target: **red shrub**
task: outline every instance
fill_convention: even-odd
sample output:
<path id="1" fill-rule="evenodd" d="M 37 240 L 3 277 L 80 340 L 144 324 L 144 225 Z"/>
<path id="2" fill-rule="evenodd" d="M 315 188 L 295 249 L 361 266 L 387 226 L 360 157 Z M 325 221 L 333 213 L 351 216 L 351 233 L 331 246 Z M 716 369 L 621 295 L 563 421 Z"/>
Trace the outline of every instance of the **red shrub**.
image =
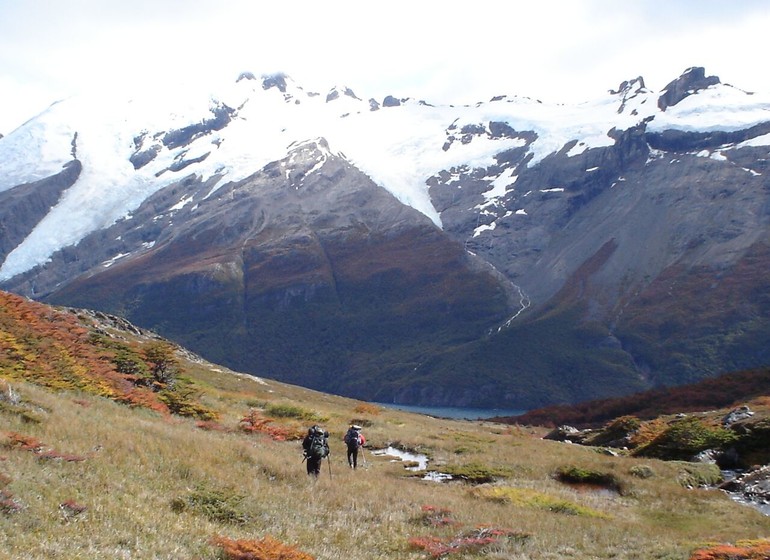
<path id="1" fill-rule="evenodd" d="M 267 435 L 272 439 L 276 441 L 283 441 L 301 439 L 304 435 L 299 431 L 297 429 L 284 426 L 277 426 L 273 425 L 273 420 L 263 416 L 257 411 L 253 409 L 239 422 L 240 429 L 248 433 L 261 433 Z"/>
<path id="2" fill-rule="evenodd" d="M 225 432 L 229 432 L 230 429 L 217 422 L 208 420 L 206 421 L 200 421 L 196 422 L 196 427 L 203 430 L 208 431 Z"/>
<path id="3" fill-rule="evenodd" d="M 767 560 L 770 556 L 770 540 L 763 539 L 763 540 L 739 542 L 734 545 L 728 544 L 721 544 L 701 549 L 695 550 L 691 555 L 690 560 Z"/>
<path id="4" fill-rule="evenodd" d="M 450 516 L 452 513 L 450 509 L 429 505 L 424 505 L 420 507 L 422 512 L 419 518 L 419 520 L 422 524 L 435 527 L 456 525 L 460 524 Z"/>
<path id="5" fill-rule="evenodd" d="M 48 450 L 50 451 L 43 452 L 38 455 L 41 460 L 61 460 L 65 462 L 81 462 L 86 460 L 86 458 L 78 455 L 61 453 L 55 450 Z"/>
<path id="6" fill-rule="evenodd" d="M 4 489 L 0 489 L 0 513 L 7 514 L 11 514 L 19 511 L 24 507 L 12 496 L 14 495 Z"/>
<path id="7" fill-rule="evenodd" d="M 7 433 L 8 441 L 7 446 L 13 448 L 18 448 L 22 450 L 38 453 L 43 450 L 44 446 L 40 441 L 35 438 L 14 432 Z"/>

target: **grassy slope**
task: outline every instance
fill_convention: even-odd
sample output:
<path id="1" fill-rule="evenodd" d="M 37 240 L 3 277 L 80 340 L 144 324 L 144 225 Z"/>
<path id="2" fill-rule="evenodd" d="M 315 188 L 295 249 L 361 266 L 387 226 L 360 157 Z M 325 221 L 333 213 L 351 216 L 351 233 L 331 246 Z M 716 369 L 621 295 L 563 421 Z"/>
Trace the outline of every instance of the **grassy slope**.
<path id="1" fill-rule="evenodd" d="M 449 537 L 482 524 L 528 533 L 529 539 L 504 541 L 485 550 L 484 558 L 687 558 L 701 543 L 770 537 L 770 519 L 736 504 L 718 491 L 684 489 L 677 481 L 682 464 L 601 455 L 588 448 L 540 440 L 537 432 L 488 423 L 446 421 L 384 409 L 267 380 L 238 375 L 206 362 L 189 360 L 182 354 L 179 362 L 200 406 L 217 414 L 216 424 L 117 403 L 109 394 L 102 396 L 89 384 L 69 388 L 41 387 L 40 382 L 54 378 L 50 370 L 33 380 L 34 371 L 2 364 L 0 387 L 7 393 L 8 384 L 22 397 L 22 403 L 0 405 L 0 491 L 15 505 L 0 512 L 0 558 L 47 558 L 220 559 L 222 551 L 209 540 L 216 535 L 254 540 L 269 535 L 319 559 L 425 559 L 427 552 L 409 547 L 408 539 L 423 536 Z M 353 472 L 345 467 L 342 434 L 352 419 L 365 424 L 370 450 L 394 442 L 427 453 L 437 468 L 462 472 L 499 470 L 500 479 L 483 487 L 461 483 L 439 484 L 408 478 L 403 466 L 366 452 L 366 467 Z M 237 430 L 240 419 L 251 410 L 274 411 L 277 404 L 298 414 L 273 420 L 273 426 L 300 430 L 313 420 L 296 418 L 303 412 L 317 416 L 332 433 L 332 458 L 317 482 L 305 476 L 298 443 Z M 45 325 L 56 324 L 50 309 L 15 299 L 0 301 L 0 356 L 8 357 L 11 341 L 20 357 L 24 348 L 52 346 L 70 367 L 84 355 L 104 352 L 98 348 L 63 343 L 73 329 L 50 330 L 35 341 L 8 307 L 25 308 L 25 320 L 46 315 Z M 610 474 L 623 485 L 622 495 L 579 491 L 554 480 L 553 473 L 569 464 Z M 421 509 L 425 504 L 448 509 L 455 524 L 433 526 Z M 17 434 L 36 439 L 59 455 L 55 459 L 19 448 Z M 630 475 L 632 466 L 649 465 L 655 476 L 645 479 Z M 147 345 L 147 339 L 107 329 L 118 340 Z M 69 501 L 86 509 L 78 515 L 60 505 Z"/>

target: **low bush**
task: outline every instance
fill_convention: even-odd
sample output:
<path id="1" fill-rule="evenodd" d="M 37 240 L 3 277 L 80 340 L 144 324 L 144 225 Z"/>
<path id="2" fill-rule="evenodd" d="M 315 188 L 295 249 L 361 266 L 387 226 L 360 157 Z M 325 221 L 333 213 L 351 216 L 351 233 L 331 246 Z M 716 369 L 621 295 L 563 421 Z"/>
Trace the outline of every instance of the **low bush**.
<path id="1" fill-rule="evenodd" d="M 600 431 L 586 442 L 587 444 L 600 446 L 605 445 L 620 446 L 618 445 L 628 446 L 632 435 L 641 427 L 642 421 L 633 416 L 623 416 L 614 420 L 608 424 Z"/>
<path id="2" fill-rule="evenodd" d="M 326 421 L 328 419 L 312 411 L 309 411 L 299 406 L 288 403 L 270 403 L 265 408 L 265 414 L 275 418 L 294 418 L 305 421 L 318 423 Z"/>
<path id="3" fill-rule="evenodd" d="M 696 416 L 686 416 L 671 423 L 664 431 L 647 443 L 634 450 L 633 455 L 671 460 L 688 460 L 700 452 L 709 449 L 722 449 L 737 439 L 736 433 L 718 426 L 710 426 Z"/>
<path id="4" fill-rule="evenodd" d="M 624 484 L 615 474 L 597 471 L 572 465 L 559 467 L 553 476 L 561 482 L 568 484 L 577 484 L 595 486 L 615 491 L 622 494 L 625 490 Z"/>
<path id="5" fill-rule="evenodd" d="M 723 481 L 723 476 L 719 467 L 715 464 L 693 463 L 683 463 L 681 465 L 681 469 L 677 477 L 677 481 L 685 488 L 710 487 L 717 485 Z"/>
<path id="6" fill-rule="evenodd" d="M 629 472 L 631 475 L 641 479 L 646 479 L 651 478 L 655 476 L 655 471 L 650 466 L 646 465 L 635 465 L 629 468 Z"/>
<path id="7" fill-rule="evenodd" d="M 246 524 L 251 518 L 242 506 L 246 496 L 237 493 L 232 489 L 213 489 L 198 485 L 191 493 L 186 496 L 172 500 L 171 507 L 177 514 L 187 510 L 197 514 L 202 515 L 211 521 L 226 524 Z"/>
<path id="8" fill-rule="evenodd" d="M 493 482 L 499 479 L 511 477 L 514 473 L 511 468 L 498 466 L 489 466 L 478 463 L 470 463 L 463 465 L 449 465 L 442 467 L 442 472 L 451 475 L 454 479 L 458 479 L 473 484 L 481 484 Z"/>

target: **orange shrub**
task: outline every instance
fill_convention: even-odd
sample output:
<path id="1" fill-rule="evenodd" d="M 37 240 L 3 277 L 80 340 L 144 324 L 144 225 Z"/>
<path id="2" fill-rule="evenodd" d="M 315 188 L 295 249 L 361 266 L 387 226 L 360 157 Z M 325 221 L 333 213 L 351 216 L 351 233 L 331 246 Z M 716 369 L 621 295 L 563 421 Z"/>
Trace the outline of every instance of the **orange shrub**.
<path id="1" fill-rule="evenodd" d="M 275 426 L 272 419 L 264 417 L 257 410 L 251 409 L 249 413 L 242 418 L 239 424 L 241 430 L 248 433 L 261 433 L 267 435 L 272 439 L 276 441 L 282 441 L 302 439 L 304 432 L 300 431 L 299 429 L 287 426 Z"/>
<path id="2" fill-rule="evenodd" d="M 357 405 L 354 409 L 355 412 L 359 414 L 363 414 L 378 415 L 381 410 L 379 406 L 368 403 L 362 403 Z"/>
<path id="3" fill-rule="evenodd" d="M 767 560 L 770 556 L 770 540 L 766 539 L 752 541 L 739 541 L 735 545 L 729 544 L 722 544 L 716 545 L 706 548 L 695 550 L 691 555 L 690 560 Z"/>
<path id="4" fill-rule="evenodd" d="M 216 536 L 211 539 L 212 544 L 221 547 L 225 558 L 229 560 L 315 560 L 313 556 L 298 550 L 292 546 L 286 545 L 268 535 L 261 539 L 255 540 L 240 539 L 235 540 L 220 536 Z"/>

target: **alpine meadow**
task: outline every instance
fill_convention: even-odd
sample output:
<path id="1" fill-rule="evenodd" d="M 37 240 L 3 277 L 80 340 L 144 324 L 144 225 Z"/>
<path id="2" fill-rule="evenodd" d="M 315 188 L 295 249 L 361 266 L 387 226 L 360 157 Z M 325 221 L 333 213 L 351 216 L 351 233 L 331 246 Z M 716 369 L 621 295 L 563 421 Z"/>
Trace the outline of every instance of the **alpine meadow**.
<path id="1" fill-rule="evenodd" d="M 245 560 L 480 558 L 553 559 L 557 558 L 692 559 L 763 558 L 770 546 L 770 518 L 715 488 L 722 475 L 714 465 L 664 460 L 598 446 L 578 445 L 542 439 L 549 429 L 479 421 L 457 421 L 407 413 L 228 370 L 117 317 L 98 312 L 52 307 L 0 292 L 0 366 L 2 373 L 0 407 L 0 559 L 85 558 Z M 331 453 L 317 478 L 305 474 L 300 441 L 311 424 L 329 430 Z M 342 439 L 351 422 L 361 427 L 367 441 L 356 470 L 348 468 Z M 380 453 L 390 447 L 427 458 L 426 470 L 408 470 L 414 465 Z M 764 418 L 770 408 L 766 398 L 745 401 Z"/>

